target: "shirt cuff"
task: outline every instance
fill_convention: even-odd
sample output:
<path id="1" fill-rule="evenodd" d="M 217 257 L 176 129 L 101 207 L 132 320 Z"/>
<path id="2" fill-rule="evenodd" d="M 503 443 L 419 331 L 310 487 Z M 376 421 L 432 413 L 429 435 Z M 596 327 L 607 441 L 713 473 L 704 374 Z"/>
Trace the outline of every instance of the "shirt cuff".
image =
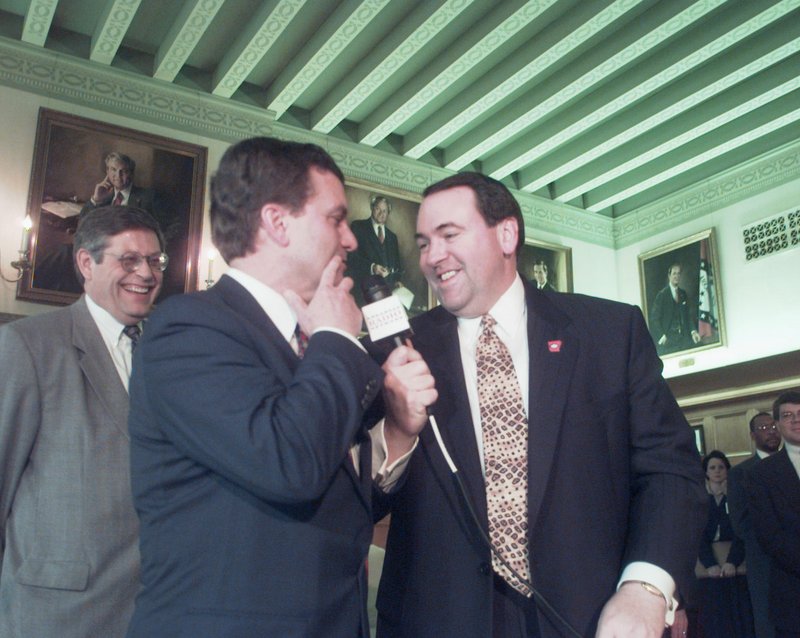
<path id="1" fill-rule="evenodd" d="M 416 439 L 411 449 L 405 454 L 394 461 L 391 465 L 387 465 L 388 451 L 384 433 L 384 427 L 385 419 L 381 419 L 369 432 L 372 444 L 372 467 L 373 479 L 381 490 L 387 493 L 391 491 L 405 471 L 411 456 L 417 446 L 419 438 Z"/>
<path id="2" fill-rule="evenodd" d="M 618 584 L 617 589 L 627 582 L 637 582 L 644 583 L 659 591 L 664 598 L 666 605 L 665 625 L 669 626 L 673 624 L 678 603 L 675 597 L 675 583 L 673 578 L 663 569 L 651 563 L 640 561 L 630 563 L 624 568 Z"/>

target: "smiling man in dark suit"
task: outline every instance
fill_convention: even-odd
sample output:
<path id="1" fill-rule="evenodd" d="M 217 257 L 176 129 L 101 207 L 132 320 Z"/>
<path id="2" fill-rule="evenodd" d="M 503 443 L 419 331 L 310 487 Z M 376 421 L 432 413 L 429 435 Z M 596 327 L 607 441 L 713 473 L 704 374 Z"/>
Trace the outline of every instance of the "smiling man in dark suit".
<path id="1" fill-rule="evenodd" d="M 627 635 L 659 638 L 674 609 L 674 596 L 689 587 L 706 506 L 701 468 L 691 432 L 661 374 L 661 365 L 638 308 L 579 295 L 542 293 L 517 274 L 517 258 L 525 230 L 519 206 L 504 184 L 476 173 L 461 173 L 427 188 L 416 220 L 421 269 L 442 305 L 413 320 L 414 344 L 435 376 L 439 399 L 431 409 L 466 489 L 462 495 L 430 428 L 422 431 L 403 483 L 395 492 L 377 495 L 392 516 L 378 599 L 378 636 L 385 638 L 520 638 L 574 635 L 603 637 Z M 533 601 L 531 585 L 546 598 L 563 620 Z M 497 551 L 490 552 L 486 536 Z"/>
<path id="2" fill-rule="evenodd" d="M 789 391 L 781 394 L 773 403 L 773 415 L 784 442 L 783 449 L 760 461 L 751 472 L 751 479 L 747 484 L 749 503 L 753 523 L 758 541 L 771 560 L 769 592 L 770 616 L 777 638 L 798 638 L 800 634 L 800 520 L 800 391 Z"/>
<path id="3" fill-rule="evenodd" d="M 133 343 L 143 319 L 149 314 L 160 289 L 167 260 L 163 252 L 164 239 L 155 220 L 143 210 L 122 206 L 97 209 L 84 215 L 75 234 L 75 259 L 84 295 L 71 306 L 13 322 L 0 328 L 0 615 L 0 637 L 9 638 L 56 636 L 64 638 L 124 637 L 139 586 L 138 523 L 130 495 L 127 389 Z"/>
<path id="4" fill-rule="evenodd" d="M 350 293 L 352 280 L 342 276 L 347 255 L 357 244 L 349 228 L 342 173 L 327 153 L 317 146 L 253 137 L 227 150 L 212 181 L 210 218 L 214 243 L 231 268 L 209 291 L 169 298 L 154 315 L 137 353 L 131 385 L 131 460 L 134 502 L 141 521 L 142 587 L 128 636 L 368 637 L 365 563 L 372 534 L 370 495 L 372 487 L 371 445 L 363 416 L 380 389 L 384 373 L 356 340 L 362 317 Z M 388 387 L 409 368 L 425 377 L 427 370 L 417 354 L 405 347 L 396 349 L 384 366 Z M 386 419 L 386 455 L 394 460 L 393 422 Z M 432 377 L 423 386 L 433 401 Z"/>

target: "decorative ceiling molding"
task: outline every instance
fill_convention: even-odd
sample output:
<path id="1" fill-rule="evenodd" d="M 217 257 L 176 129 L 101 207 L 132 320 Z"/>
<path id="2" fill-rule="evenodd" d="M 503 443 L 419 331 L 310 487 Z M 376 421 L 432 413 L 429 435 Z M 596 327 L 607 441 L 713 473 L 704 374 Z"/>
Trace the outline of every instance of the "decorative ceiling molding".
<path id="1" fill-rule="evenodd" d="M 275 122 L 273 114 L 262 109 L 194 91 L 172 84 L 157 84 L 125 71 L 61 56 L 34 46 L 0 37 L 0 84 L 36 94 L 230 143 L 252 136 L 269 135 L 285 139 L 318 143 L 329 151 L 348 177 L 393 189 L 419 194 L 426 186 L 452 173 L 448 170 L 337 138 Z M 514 191 L 523 211 L 527 231 L 532 234 L 541 231 L 610 248 L 625 246 L 745 198 L 800 177 L 800 141 L 717 178 L 614 220 L 532 194 Z"/>
<path id="2" fill-rule="evenodd" d="M 191 53 L 198 45 L 211 22 L 223 4 L 224 0 L 205 0 L 195 3 L 187 2 L 170 30 L 161 44 L 155 58 L 153 76 L 154 78 L 170 82 L 174 80 Z"/>
<path id="3" fill-rule="evenodd" d="M 21 40 L 35 46 L 44 46 L 56 8 L 59 0 L 32 0 L 26 13 Z"/>
<path id="4" fill-rule="evenodd" d="M 141 0 L 107 0 L 105 7 L 97 22 L 96 28 L 92 38 L 89 58 L 96 63 L 110 65 L 116 55 L 118 49 L 140 5 Z"/>

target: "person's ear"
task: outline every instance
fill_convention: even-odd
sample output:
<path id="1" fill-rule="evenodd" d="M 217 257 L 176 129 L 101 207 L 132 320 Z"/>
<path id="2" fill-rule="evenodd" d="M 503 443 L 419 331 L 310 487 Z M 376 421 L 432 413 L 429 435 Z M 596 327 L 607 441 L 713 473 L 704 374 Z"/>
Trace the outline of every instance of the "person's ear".
<path id="1" fill-rule="evenodd" d="M 518 223 L 516 219 L 512 217 L 507 217 L 499 222 L 496 227 L 498 240 L 504 255 L 511 256 L 515 254 L 517 246 L 519 234 Z"/>
<path id="2" fill-rule="evenodd" d="M 290 214 L 287 208 L 278 204 L 272 203 L 267 203 L 262 206 L 260 213 L 260 231 L 264 232 L 273 242 L 283 247 L 287 246 L 289 242 L 289 234 L 287 224 L 287 218 Z"/>
<path id="3" fill-rule="evenodd" d="M 93 270 L 95 263 L 89 251 L 84 248 L 78 250 L 75 256 L 75 262 L 81 274 L 86 281 L 92 281 Z"/>

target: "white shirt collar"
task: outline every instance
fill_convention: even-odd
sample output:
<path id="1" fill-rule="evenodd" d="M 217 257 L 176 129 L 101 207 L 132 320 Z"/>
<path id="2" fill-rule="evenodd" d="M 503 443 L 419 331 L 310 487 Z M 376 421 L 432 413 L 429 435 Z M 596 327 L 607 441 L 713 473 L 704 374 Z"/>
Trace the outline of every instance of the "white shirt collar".
<path id="1" fill-rule="evenodd" d="M 238 282 L 252 295 L 288 343 L 292 339 L 297 322 L 296 315 L 283 296 L 272 288 L 250 275 L 236 268 L 229 268 L 226 274 Z"/>
<path id="2" fill-rule="evenodd" d="M 106 310 L 100 306 L 86 293 L 85 298 L 87 307 L 101 334 L 104 341 L 109 348 L 115 348 L 119 343 L 125 325 L 120 322 L 115 318 Z"/>
<path id="3" fill-rule="evenodd" d="M 526 313 L 525 294 L 524 286 L 518 273 L 513 282 L 488 312 L 497 322 L 497 328 L 510 338 L 513 339 L 519 330 L 525 326 Z M 480 330 L 481 317 L 467 318 L 458 317 L 459 334 L 473 343 L 477 342 L 478 334 Z"/>

